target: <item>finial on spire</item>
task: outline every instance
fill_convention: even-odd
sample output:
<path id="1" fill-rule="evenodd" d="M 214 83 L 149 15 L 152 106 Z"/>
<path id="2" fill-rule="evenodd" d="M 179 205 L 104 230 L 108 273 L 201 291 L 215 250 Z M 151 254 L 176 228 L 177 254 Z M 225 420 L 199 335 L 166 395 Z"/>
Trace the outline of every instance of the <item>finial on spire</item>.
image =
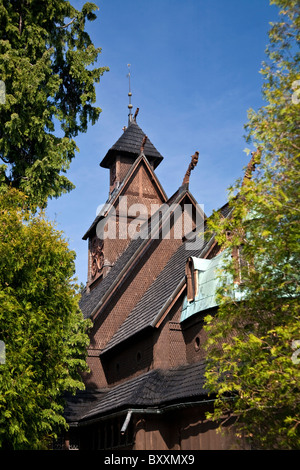
<path id="1" fill-rule="evenodd" d="M 129 80 L 129 90 L 128 95 L 129 99 L 128 110 L 129 108 L 128 122 L 129 124 L 132 120 L 132 112 L 131 95 L 132 97 L 131 88 L 130 78 L 131 76 L 131 72 L 130 70 L 131 64 L 127 64 L 129 71 L 127 75 L 127 76 Z"/>
<path id="2" fill-rule="evenodd" d="M 197 150 L 194 155 L 191 157 L 191 161 L 189 165 L 188 169 L 184 177 L 182 185 L 189 185 L 189 178 L 192 170 L 194 169 L 198 162 L 199 153 Z"/>

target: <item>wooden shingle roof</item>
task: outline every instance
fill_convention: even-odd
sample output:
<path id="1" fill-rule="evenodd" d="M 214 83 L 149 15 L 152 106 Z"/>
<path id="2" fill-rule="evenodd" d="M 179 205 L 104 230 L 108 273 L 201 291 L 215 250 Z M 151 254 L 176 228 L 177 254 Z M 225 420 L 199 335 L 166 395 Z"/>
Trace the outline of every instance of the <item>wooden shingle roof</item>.
<path id="1" fill-rule="evenodd" d="M 106 295 L 107 297 L 123 274 L 125 274 L 135 262 L 138 258 L 139 250 L 146 249 L 152 241 L 142 237 L 135 238 L 137 239 L 132 239 L 126 249 L 120 256 L 105 278 L 94 288 L 89 292 L 86 290 L 83 291 L 79 305 L 83 313 L 84 317 L 93 317 L 97 309 L 101 308 L 101 304 Z M 167 204 L 176 203 L 186 196 L 188 194 L 191 196 L 188 190 L 184 189 L 175 193 L 175 197 L 171 197 L 167 203 Z M 145 222 L 144 226 L 141 230 L 147 229 L 150 222 Z M 185 260 L 182 265 L 185 266 Z M 166 213 L 163 217 L 167 217 Z M 198 256 L 198 250 L 196 256 Z"/>
<path id="2" fill-rule="evenodd" d="M 93 313 L 103 298 L 103 297 L 109 290 L 113 284 L 116 280 L 118 276 L 126 266 L 129 261 L 134 257 L 139 247 L 143 244 L 144 240 L 140 238 L 131 241 L 129 245 L 126 250 L 122 253 L 113 266 L 105 278 L 94 288 L 89 292 L 85 289 L 82 293 L 81 298 L 79 304 L 81 310 L 85 318 L 90 317 L 94 314 Z"/>
<path id="3" fill-rule="evenodd" d="M 151 327 L 155 327 L 168 303 L 171 303 L 179 287 L 185 285 L 185 267 L 187 258 L 191 256 L 202 258 L 210 248 L 214 241 L 213 235 L 210 240 L 208 240 L 201 246 L 195 244 L 195 248 L 188 250 L 187 242 L 183 243 L 173 255 L 160 273 L 139 301 L 113 336 L 101 353 L 101 355 L 104 355 L 121 343 L 130 339 L 135 335 L 145 329 Z M 227 217 L 230 211 L 228 204 L 225 204 L 220 210 L 223 216 Z"/>
<path id="4" fill-rule="evenodd" d="M 151 327 L 155 327 L 157 321 L 159 320 L 160 314 L 167 302 L 172 300 L 172 296 L 178 286 L 185 283 L 185 267 L 187 256 L 194 256 L 201 257 L 209 247 L 209 241 L 203 247 L 192 250 L 187 250 L 186 243 L 182 244 L 169 260 L 165 267 L 160 273 L 143 296 L 105 347 L 101 354 L 103 355 L 120 343 L 132 337 L 146 328 Z"/>
<path id="5" fill-rule="evenodd" d="M 99 165 L 104 168 L 109 168 L 111 160 L 115 154 L 129 154 L 136 157 L 136 158 L 140 155 L 142 142 L 145 136 L 145 134 L 134 119 L 129 124 L 128 128 L 124 132 L 121 136 L 116 142 L 109 150 Z M 162 155 L 158 151 L 154 146 L 148 137 L 144 147 L 144 155 L 153 163 L 155 169 L 163 159 Z"/>
<path id="6" fill-rule="evenodd" d="M 76 423 L 85 422 L 96 417 L 108 415 L 115 412 L 132 408 L 136 409 L 155 408 L 161 409 L 172 404 L 181 403 L 185 401 L 198 401 L 203 399 L 207 396 L 207 392 L 204 387 L 205 379 L 204 375 L 205 369 L 205 362 L 201 361 L 196 363 L 182 366 L 167 370 L 157 369 L 149 371 L 134 378 L 113 387 L 107 390 L 81 393 L 74 397 L 70 397 L 65 412 L 66 417 L 69 423 L 76 422 Z"/>

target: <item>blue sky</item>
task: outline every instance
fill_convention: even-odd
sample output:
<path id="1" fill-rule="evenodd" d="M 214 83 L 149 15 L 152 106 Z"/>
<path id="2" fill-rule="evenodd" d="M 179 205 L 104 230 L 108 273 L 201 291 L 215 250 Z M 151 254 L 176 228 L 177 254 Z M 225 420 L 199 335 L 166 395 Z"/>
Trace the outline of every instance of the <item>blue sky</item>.
<path id="1" fill-rule="evenodd" d="M 127 63 L 131 63 L 131 81 L 133 112 L 139 107 L 138 123 L 164 158 L 156 173 L 168 196 L 172 195 L 181 184 L 191 156 L 197 149 L 200 153 L 198 165 L 191 175 L 190 189 L 199 204 L 203 204 L 207 215 L 227 201 L 227 188 L 242 176 L 247 157 L 245 152 L 244 125 L 247 121 L 248 108 L 258 109 L 263 103 L 261 95 L 262 77 L 259 72 L 268 40 L 269 21 L 276 21 L 278 9 L 265 0 L 100 0 L 96 3 L 99 7 L 97 20 L 88 25 L 88 31 L 95 45 L 103 49 L 97 64 L 111 68 L 103 76 L 97 88 L 97 105 L 101 107 L 102 111 L 99 121 L 76 139 L 80 151 L 72 163 L 67 175 L 77 188 L 71 192 L 49 202 L 47 213 L 49 219 L 54 220 L 69 242 L 70 248 L 76 251 L 76 273 L 79 282 L 87 282 L 87 242 L 81 239 L 95 217 L 97 208 L 107 200 L 109 186 L 109 171 L 98 166 L 107 151 L 121 135 L 128 119 L 128 72 Z M 70 0 L 77 9 L 86 2 Z"/>

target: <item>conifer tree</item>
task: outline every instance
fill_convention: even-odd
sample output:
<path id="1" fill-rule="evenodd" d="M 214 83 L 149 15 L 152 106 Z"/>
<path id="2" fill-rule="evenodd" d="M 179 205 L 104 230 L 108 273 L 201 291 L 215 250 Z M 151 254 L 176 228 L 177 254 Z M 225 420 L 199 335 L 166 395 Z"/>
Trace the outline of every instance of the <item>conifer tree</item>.
<path id="1" fill-rule="evenodd" d="M 0 158 L 6 167 L 6 183 L 21 190 L 29 197 L 31 202 L 44 208 L 49 197 L 57 197 L 73 188 L 72 184 L 65 175 L 77 149 L 75 138 L 79 132 L 85 132 L 90 121 L 93 125 L 99 117 L 101 109 L 93 105 L 96 101 L 95 86 L 107 67 L 93 67 L 99 56 L 101 49 L 95 46 L 86 30 L 86 22 L 95 20 L 97 7 L 88 1 L 79 12 L 67 0 L 52 0 L 44 2 L 37 0 L 0 0 L 0 80 L 5 86 L 5 100 L 1 96 L 0 113 Z"/>
<path id="2" fill-rule="evenodd" d="M 54 0 L 43 2 L 35 0 L 2 0 L 0 4 L 0 158 L 3 162 L 0 171 L 0 449 L 44 449 L 58 433 L 67 427 L 63 414 L 65 393 L 84 388 L 80 373 L 87 369 L 86 358 L 89 321 L 84 320 L 78 306 L 79 294 L 74 279 L 74 254 L 63 237 L 38 209 L 46 207 L 48 198 L 59 196 L 74 187 L 65 175 L 76 149 L 75 138 L 79 132 L 85 132 L 89 122 L 96 123 L 101 110 L 95 106 L 95 85 L 107 68 L 92 68 L 102 50 L 95 47 L 85 29 L 87 22 L 95 19 L 96 5 L 87 2 L 79 12 L 68 1 Z"/>

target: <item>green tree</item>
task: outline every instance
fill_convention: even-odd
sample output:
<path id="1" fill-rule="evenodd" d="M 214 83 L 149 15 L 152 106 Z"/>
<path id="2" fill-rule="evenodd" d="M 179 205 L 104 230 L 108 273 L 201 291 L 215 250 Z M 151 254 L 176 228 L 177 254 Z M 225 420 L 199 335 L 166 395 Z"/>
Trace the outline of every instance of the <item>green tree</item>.
<path id="1" fill-rule="evenodd" d="M 218 241 L 228 252 L 228 261 L 223 269 L 233 282 L 224 282 L 226 276 L 220 275 L 221 285 L 218 295 L 220 307 L 216 316 L 206 318 L 208 366 L 206 374 L 207 386 L 212 394 L 216 394 L 216 405 L 211 417 L 216 420 L 234 415 L 237 419 L 237 435 L 247 437 L 254 448 L 277 449 L 300 449 L 300 365 L 296 348 L 300 346 L 299 279 L 299 190 L 300 122 L 299 83 L 300 0 L 273 0 L 270 4 L 276 4 L 280 9 L 279 21 L 271 25 L 267 50 L 267 59 L 262 68 L 264 79 L 263 94 L 266 104 L 256 112 L 250 109 L 247 126 L 247 141 L 253 145 L 253 155 L 244 178 L 231 188 L 229 202 L 232 209 L 232 215 L 226 219 L 214 212 L 209 224 Z"/>
<path id="2" fill-rule="evenodd" d="M 0 449 L 41 449 L 67 425 L 63 416 L 64 403 L 63 398 L 64 393 L 84 388 L 80 373 L 87 369 L 86 360 L 89 321 L 84 320 L 78 305 L 77 287 L 73 282 L 75 253 L 69 250 L 67 243 L 59 232 L 41 215 L 34 215 L 28 210 L 26 197 L 15 188 L 0 192 L 0 338 L 5 344 L 5 363 L 0 363 Z"/>
<path id="3" fill-rule="evenodd" d="M 73 184 L 68 179 L 65 174 L 77 150 L 75 138 L 79 132 L 86 132 L 89 121 L 94 124 L 99 117 L 101 109 L 95 106 L 95 85 L 108 67 L 93 67 L 101 51 L 100 47 L 95 47 L 85 29 L 87 21 L 93 21 L 96 17 L 94 12 L 97 8 L 93 3 L 87 2 L 79 12 L 67 0 L 53 0 L 45 2 L 38 0 L 0 0 L 0 78 L 5 84 L 6 91 L 5 102 L 0 105 L 0 157 L 6 166 L 6 183 L 21 190 L 30 197 L 30 201 L 41 207 L 45 206 L 49 197 L 57 197 L 73 188 Z"/>

